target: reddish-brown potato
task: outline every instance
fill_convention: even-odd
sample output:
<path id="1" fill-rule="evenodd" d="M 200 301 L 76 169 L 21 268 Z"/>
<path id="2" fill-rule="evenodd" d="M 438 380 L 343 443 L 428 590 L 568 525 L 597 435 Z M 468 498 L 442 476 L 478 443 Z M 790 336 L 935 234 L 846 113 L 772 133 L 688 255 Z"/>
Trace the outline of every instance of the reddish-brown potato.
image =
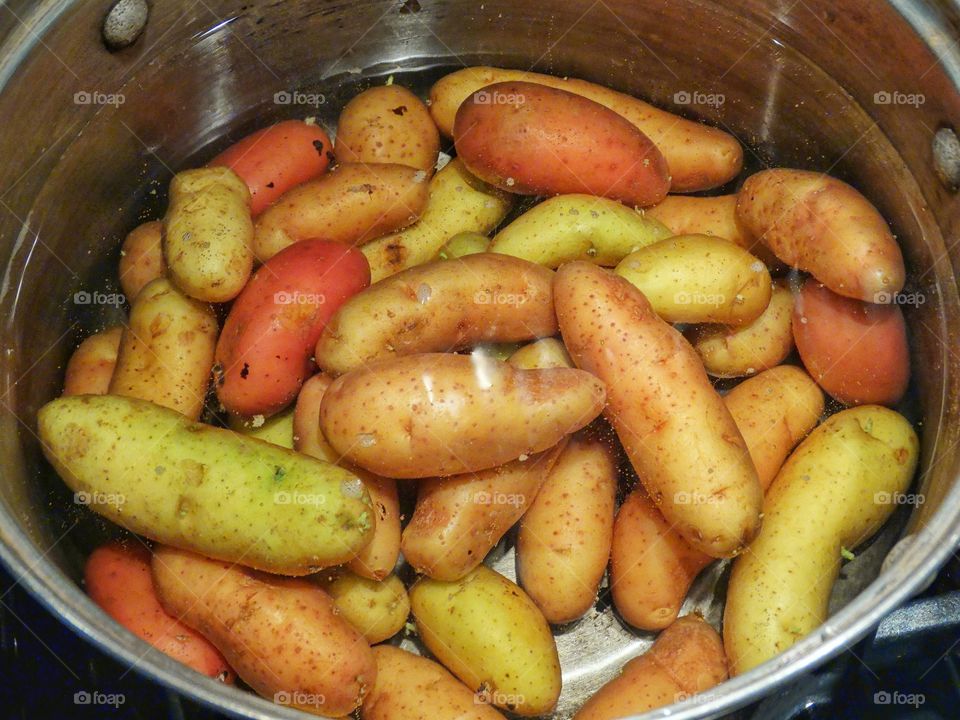
<path id="1" fill-rule="evenodd" d="M 62 395 L 106 394 L 116 365 L 123 328 L 118 326 L 106 329 L 88 337 L 80 344 L 71 356 L 66 368 Z"/>
<path id="2" fill-rule="evenodd" d="M 128 301 L 132 303 L 141 289 L 154 279 L 165 276 L 167 270 L 162 247 L 162 221 L 151 221 L 139 225 L 127 235 L 122 246 L 118 270 L 120 286 Z"/>

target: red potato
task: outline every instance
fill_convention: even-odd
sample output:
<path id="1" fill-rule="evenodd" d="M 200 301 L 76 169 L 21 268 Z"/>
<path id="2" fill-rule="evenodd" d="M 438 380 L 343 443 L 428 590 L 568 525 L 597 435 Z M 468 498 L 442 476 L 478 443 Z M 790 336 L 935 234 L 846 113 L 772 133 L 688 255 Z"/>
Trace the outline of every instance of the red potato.
<path id="1" fill-rule="evenodd" d="M 634 206 L 653 205 L 665 197 L 670 185 L 668 166 L 658 148 L 636 127 L 615 112 L 594 101 L 567 91 L 532 83 L 515 81 L 496 83 L 471 94 L 458 108 L 453 133 L 457 153 L 469 170 L 479 178 L 504 190 L 523 195 L 548 195 L 582 193 L 610 198 Z"/>
<path id="2" fill-rule="evenodd" d="M 903 397 L 909 381 L 910 362 L 905 323 L 899 306 L 867 303 L 838 295 L 810 277 L 796 298 L 792 324 L 795 342 L 802 360 L 810 375 L 828 394 L 846 405 L 876 404 L 893 405 Z"/>
<path id="3" fill-rule="evenodd" d="M 118 269 L 119 281 L 123 292 L 127 300 L 132 303 L 141 289 L 153 280 L 166 275 L 167 269 L 162 247 L 162 221 L 151 221 L 139 225 L 127 235 L 121 248 L 121 256 Z"/>
<path id="4" fill-rule="evenodd" d="M 104 330 L 85 339 L 76 349 L 67 363 L 62 395 L 107 394 L 117 360 L 123 329 L 119 326 Z"/>
<path id="5" fill-rule="evenodd" d="M 297 243 L 273 257 L 256 272 L 233 305 L 217 344 L 216 359 L 219 369 L 217 394 L 226 409 L 243 416 L 274 414 L 293 401 L 314 366 L 311 357 L 317 340 L 327 322 L 343 302 L 369 284 L 369 265 L 361 251 L 336 243 L 314 240 Z"/>
<path id="6" fill-rule="evenodd" d="M 233 684 L 235 675 L 220 651 L 200 634 L 166 612 L 160 604 L 151 575 L 151 553 L 146 547 L 138 543 L 111 542 L 96 549 L 87 559 L 84 575 L 86 589 L 92 600 L 121 625 L 165 654 L 207 676 L 217 678 L 228 684 Z"/>
<path id="7" fill-rule="evenodd" d="M 287 120 L 252 133 L 231 146 L 215 157 L 208 165 L 229 167 L 247 184 L 251 197 L 250 204 L 251 214 L 256 217 L 288 190 L 322 174 L 327 170 L 332 158 L 332 145 L 326 132 L 318 125 L 299 120 Z"/>

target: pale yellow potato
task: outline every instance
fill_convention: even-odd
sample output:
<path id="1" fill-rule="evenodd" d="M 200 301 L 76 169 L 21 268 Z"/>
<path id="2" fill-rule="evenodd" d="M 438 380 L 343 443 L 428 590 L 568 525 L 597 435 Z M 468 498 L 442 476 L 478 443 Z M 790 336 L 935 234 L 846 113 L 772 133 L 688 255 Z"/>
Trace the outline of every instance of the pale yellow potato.
<path id="1" fill-rule="evenodd" d="M 708 379 L 697 354 L 681 334 L 657 316 L 644 294 L 624 279 L 607 270 L 580 261 L 560 267 L 554 285 L 555 304 L 564 343 L 577 365 L 603 380 L 607 387 L 606 417 L 613 426 L 635 470 L 656 505 L 690 543 L 714 557 L 727 557 L 737 554 L 750 542 L 759 527 L 762 492 L 748 451 L 730 413 Z"/>
<path id="2" fill-rule="evenodd" d="M 223 167 L 208 167 L 179 172 L 170 183 L 168 208 L 163 220 L 163 254 L 171 280 L 178 288 L 191 297 L 208 302 L 227 302 L 237 296 L 246 284 L 253 266 L 252 244 L 254 233 L 250 210 L 250 194 L 245 182 L 230 169 Z"/>
<path id="3" fill-rule="evenodd" d="M 630 253 L 673 234 L 666 226 L 648 215 L 610 199 L 582 194 L 570 194 L 548 198 L 524 213 L 494 236 L 489 251 L 519 257 L 554 269 L 567 262 L 582 260 L 606 266 L 614 266 Z"/>
<path id="4" fill-rule="evenodd" d="M 537 607 L 519 586 L 484 565 L 480 565 L 464 578 L 452 583 L 423 578 L 410 589 L 410 598 L 418 634 L 431 653 L 472 690 L 485 697 L 493 704 L 521 716 L 547 715 L 555 706 L 561 690 L 561 670 L 555 642 L 548 624 Z"/>
<path id="5" fill-rule="evenodd" d="M 138 226 L 127 235 L 121 248 L 118 271 L 120 286 L 128 301 L 133 302 L 140 290 L 153 280 L 166 275 L 167 270 L 162 247 L 162 221 L 149 221 Z"/>
<path id="6" fill-rule="evenodd" d="M 562 342 L 555 338 L 544 338 L 523 346 L 515 351 L 508 359 L 509 364 L 522 369 L 553 368 L 573 368 L 574 364 Z"/>
<path id="7" fill-rule="evenodd" d="M 133 303 L 128 324 L 123 332 L 116 364 L 109 387 L 110 394 L 143 399 L 173 409 L 194 420 L 198 419 L 204 406 L 214 360 L 214 353 L 219 328 L 211 306 L 187 296 L 165 278 L 158 278 L 142 289 Z"/>
<path id="8" fill-rule="evenodd" d="M 69 359 L 65 372 L 62 394 L 66 396 L 73 395 L 96 394 L 96 395 L 107 394 L 116 364 L 123 331 L 122 327 L 117 326 L 93 334 L 80 343 Z"/>
<path id="9" fill-rule="evenodd" d="M 379 238 L 364 245 L 362 249 L 370 264 L 372 282 L 376 282 L 399 271 L 428 262 L 435 258 L 448 241 L 459 233 L 472 232 L 487 235 L 500 223 L 514 205 L 513 197 L 479 180 L 467 171 L 460 160 L 454 158 L 430 180 L 426 205 L 418 222 L 403 230 Z"/>
<path id="10" fill-rule="evenodd" d="M 322 399 L 320 414 L 321 431 L 332 447 L 351 462 L 379 475 L 396 478 L 422 478 L 476 472 L 544 451 L 594 419 L 604 407 L 605 385 L 587 371 L 563 368 L 522 370 L 485 356 L 429 353 L 388 359 L 343 375 L 332 383 Z"/>
<path id="11" fill-rule="evenodd" d="M 294 408 L 289 408 L 268 418 L 262 416 L 256 416 L 252 418 L 244 418 L 231 413 L 228 418 L 228 425 L 230 429 L 243 434 L 290 449 L 294 449 Z"/>
<path id="12" fill-rule="evenodd" d="M 690 323 L 719 323 L 739 326 L 753 321 L 761 315 L 768 305 L 772 290 L 770 275 L 764 263 L 742 248 L 726 240 L 705 235 L 683 235 L 662 240 L 632 253 L 617 265 L 615 272 L 629 281 L 641 290 L 660 317 L 669 322 Z"/>
<path id="13" fill-rule="evenodd" d="M 771 485 L 763 505 L 763 527 L 755 540 L 734 564 L 726 601 L 723 626 L 725 646 L 733 675 L 743 673 L 783 652 L 821 625 L 826 620 L 830 593 L 840 571 L 842 554 L 858 546 L 878 531 L 897 506 L 897 499 L 908 489 L 918 462 L 918 439 L 909 422 L 898 413 L 880 406 L 866 405 L 838 412 L 813 431 L 790 456 Z"/>
<path id="14" fill-rule="evenodd" d="M 329 573 L 321 573 L 316 579 L 321 588 L 331 596 L 341 616 L 355 628 L 371 644 L 379 643 L 392 637 L 405 627 L 410 611 L 410 603 L 404 583 L 395 575 L 388 575 L 381 581 L 369 579 L 346 570 L 335 570 Z"/>
<path id="15" fill-rule="evenodd" d="M 487 235 L 471 231 L 459 232 L 449 239 L 437 254 L 436 259 L 454 259 L 488 251 L 491 240 Z"/>
<path id="16" fill-rule="evenodd" d="M 329 320 L 316 346 L 315 359 L 321 369 L 333 375 L 339 375 L 380 360 L 419 353 L 458 351 L 483 343 L 509 343 L 554 335 L 557 331 L 552 289 L 553 273 L 542 267 L 518 258 L 482 253 L 455 260 L 433 262 L 406 270 L 383 280 L 348 299 Z"/>

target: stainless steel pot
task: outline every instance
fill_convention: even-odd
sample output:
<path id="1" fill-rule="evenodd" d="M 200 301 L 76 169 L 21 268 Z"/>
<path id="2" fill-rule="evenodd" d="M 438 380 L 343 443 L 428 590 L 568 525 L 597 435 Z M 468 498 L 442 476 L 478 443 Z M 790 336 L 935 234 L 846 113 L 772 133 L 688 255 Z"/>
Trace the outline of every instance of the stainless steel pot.
<path id="1" fill-rule="evenodd" d="M 847 649 L 892 609 L 925 585 L 960 540 L 960 412 L 960 301 L 953 269 L 960 260 L 960 202 L 949 185 L 958 183 L 958 146 L 950 128 L 960 124 L 960 55 L 956 46 L 960 11 L 955 3 L 750 0 L 733 5 L 709 0 L 567 0 L 563 2 L 492 0 L 288 0 L 284 2 L 155 0 L 147 29 L 133 47 L 108 53 L 99 36 L 108 1 L 25 0 L 0 5 L 0 264 L 4 269 L 0 297 L 4 350 L 0 357 L 3 408 L 0 417 L 0 554 L 15 576 L 65 622 L 139 671 L 185 694 L 244 717 L 295 717 L 303 715 L 200 677 L 137 640 L 101 613 L 78 587 L 84 554 L 110 529 L 76 504 L 40 460 L 34 420 L 37 407 L 58 392 L 63 365 L 80 332 L 118 312 L 108 301 L 120 237 L 142 216 L 157 212 L 171 171 L 207 157 L 241 132 L 280 117 L 314 114 L 329 121 L 342 101 L 371 78 L 392 74 L 421 90 L 445 69 L 478 63 L 532 68 L 595 80 L 730 129 L 748 146 L 748 165 L 780 164 L 825 170 L 854 182 L 883 210 L 904 246 L 910 269 L 909 287 L 926 301 L 907 308 L 913 341 L 916 384 L 912 406 L 923 432 L 923 469 L 916 488 L 926 501 L 908 518 L 906 509 L 849 569 L 834 598 L 834 613 L 827 624 L 782 656 L 708 693 L 649 717 L 714 717 L 757 699 Z M 615 671 L 617 664 L 651 640 L 625 631 L 607 610 L 588 619 L 559 638 L 567 667 L 565 709 Z M 719 567 L 700 582 L 692 603 L 717 619 L 711 584 L 723 576 Z M 910 538 L 880 572 L 880 561 L 900 534 Z"/>

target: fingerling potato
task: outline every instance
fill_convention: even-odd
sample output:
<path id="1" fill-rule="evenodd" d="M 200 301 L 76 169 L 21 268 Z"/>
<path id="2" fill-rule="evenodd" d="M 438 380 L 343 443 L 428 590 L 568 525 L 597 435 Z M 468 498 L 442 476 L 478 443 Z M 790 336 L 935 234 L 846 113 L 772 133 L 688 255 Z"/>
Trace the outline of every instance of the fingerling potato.
<path id="1" fill-rule="evenodd" d="M 410 611 L 410 604 L 405 586 L 396 575 L 388 575 L 381 581 L 369 579 L 345 570 L 328 574 L 321 573 L 318 580 L 319 584 L 332 598 L 342 617 L 361 633 L 370 644 L 379 643 L 392 637 L 405 627 Z"/>
<path id="2" fill-rule="evenodd" d="M 259 415 L 252 418 L 246 418 L 231 413 L 228 417 L 228 425 L 231 430 L 289 449 L 294 449 L 294 413 L 292 407 L 268 418 Z"/>
<path id="3" fill-rule="evenodd" d="M 490 244 L 490 238 L 478 232 L 466 231 L 458 233 L 449 239 L 437 254 L 436 259 L 446 260 L 459 258 L 474 254 L 487 252 Z"/>
<path id="4" fill-rule="evenodd" d="M 151 221 L 139 225 L 127 235 L 121 248 L 118 272 L 121 289 L 128 301 L 132 303 L 141 289 L 153 280 L 166 275 L 167 270 L 162 247 L 162 221 Z"/>
<path id="5" fill-rule="evenodd" d="M 123 331 L 123 327 L 112 327 L 87 337 L 72 354 L 66 367 L 62 394 L 66 396 L 73 395 L 96 394 L 107 394 L 116 364 Z"/>
<path id="6" fill-rule="evenodd" d="M 515 351 L 508 359 L 508 363 L 521 369 L 554 368 L 570 368 L 575 367 L 572 360 L 562 342 L 555 338 L 544 338 L 523 346 Z"/>

